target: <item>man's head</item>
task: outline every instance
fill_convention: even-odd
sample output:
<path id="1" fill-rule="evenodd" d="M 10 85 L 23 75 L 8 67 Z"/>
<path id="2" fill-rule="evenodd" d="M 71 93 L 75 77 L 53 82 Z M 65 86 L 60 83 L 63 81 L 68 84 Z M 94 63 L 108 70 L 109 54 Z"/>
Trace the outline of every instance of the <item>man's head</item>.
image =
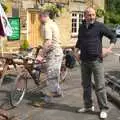
<path id="1" fill-rule="evenodd" d="M 84 18 L 87 23 L 94 23 L 94 22 L 96 19 L 96 13 L 94 9 L 90 7 L 88 8 L 84 11 Z"/>
<path id="2" fill-rule="evenodd" d="M 41 23 L 46 23 L 49 18 L 49 12 L 47 11 L 41 11 L 40 13 L 40 17 L 39 15 Z"/>

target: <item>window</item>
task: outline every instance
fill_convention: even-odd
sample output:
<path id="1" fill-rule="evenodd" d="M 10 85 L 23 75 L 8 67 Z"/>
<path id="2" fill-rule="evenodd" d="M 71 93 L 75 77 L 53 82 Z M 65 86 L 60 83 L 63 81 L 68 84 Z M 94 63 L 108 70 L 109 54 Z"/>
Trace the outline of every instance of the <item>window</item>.
<path id="1" fill-rule="evenodd" d="M 82 22 L 83 14 L 83 12 L 73 12 L 72 15 L 72 36 L 77 36 L 78 34 L 79 26 Z"/>

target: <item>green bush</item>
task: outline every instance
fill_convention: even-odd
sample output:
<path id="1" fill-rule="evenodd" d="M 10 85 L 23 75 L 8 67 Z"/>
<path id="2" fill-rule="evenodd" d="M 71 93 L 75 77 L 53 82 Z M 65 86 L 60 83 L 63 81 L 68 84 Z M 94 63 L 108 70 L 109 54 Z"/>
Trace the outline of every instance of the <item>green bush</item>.
<path id="1" fill-rule="evenodd" d="M 1 4 L 5 12 L 7 12 L 8 9 L 6 5 L 5 4 Z"/>
<path id="2" fill-rule="evenodd" d="M 98 18 L 103 17 L 105 13 L 103 9 L 97 9 L 96 11 L 96 15 Z"/>
<path id="3" fill-rule="evenodd" d="M 24 50 L 28 49 L 29 48 L 29 44 L 28 40 L 24 40 L 20 48 Z"/>
<path id="4" fill-rule="evenodd" d="M 120 15 L 118 14 L 113 13 L 115 12 L 106 12 L 105 15 L 105 19 L 104 19 L 106 24 L 120 24 Z"/>
<path id="5" fill-rule="evenodd" d="M 5 3 L 5 0 L 0 0 L 0 4 L 1 4 L 5 12 L 7 12 L 8 8 Z"/>
<path id="6" fill-rule="evenodd" d="M 120 24 L 120 0 L 108 0 L 104 1 L 106 2 L 106 8 L 105 19 L 105 23 L 110 24 L 108 23 L 113 24 Z"/>

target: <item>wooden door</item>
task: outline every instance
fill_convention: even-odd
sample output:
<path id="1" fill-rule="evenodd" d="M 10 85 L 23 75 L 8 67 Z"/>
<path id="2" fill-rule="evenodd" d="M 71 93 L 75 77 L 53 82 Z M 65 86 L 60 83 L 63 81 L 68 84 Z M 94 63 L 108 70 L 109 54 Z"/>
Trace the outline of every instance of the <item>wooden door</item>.
<path id="1" fill-rule="evenodd" d="M 27 39 L 31 47 L 35 47 L 39 45 L 42 45 L 43 41 L 43 40 L 40 33 L 40 26 L 39 15 L 39 11 L 32 9 L 33 10 L 28 10 L 27 15 Z"/>

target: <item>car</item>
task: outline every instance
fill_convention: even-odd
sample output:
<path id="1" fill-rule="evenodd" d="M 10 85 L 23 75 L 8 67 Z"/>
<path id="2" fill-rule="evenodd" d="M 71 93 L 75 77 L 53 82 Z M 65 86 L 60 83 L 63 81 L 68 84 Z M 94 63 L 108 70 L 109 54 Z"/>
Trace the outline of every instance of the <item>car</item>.
<path id="1" fill-rule="evenodd" d="M 117 37 L 120 37 L 120 26 L 119 24 L 116 28 L 116 31 L 115 32 Z"/>

